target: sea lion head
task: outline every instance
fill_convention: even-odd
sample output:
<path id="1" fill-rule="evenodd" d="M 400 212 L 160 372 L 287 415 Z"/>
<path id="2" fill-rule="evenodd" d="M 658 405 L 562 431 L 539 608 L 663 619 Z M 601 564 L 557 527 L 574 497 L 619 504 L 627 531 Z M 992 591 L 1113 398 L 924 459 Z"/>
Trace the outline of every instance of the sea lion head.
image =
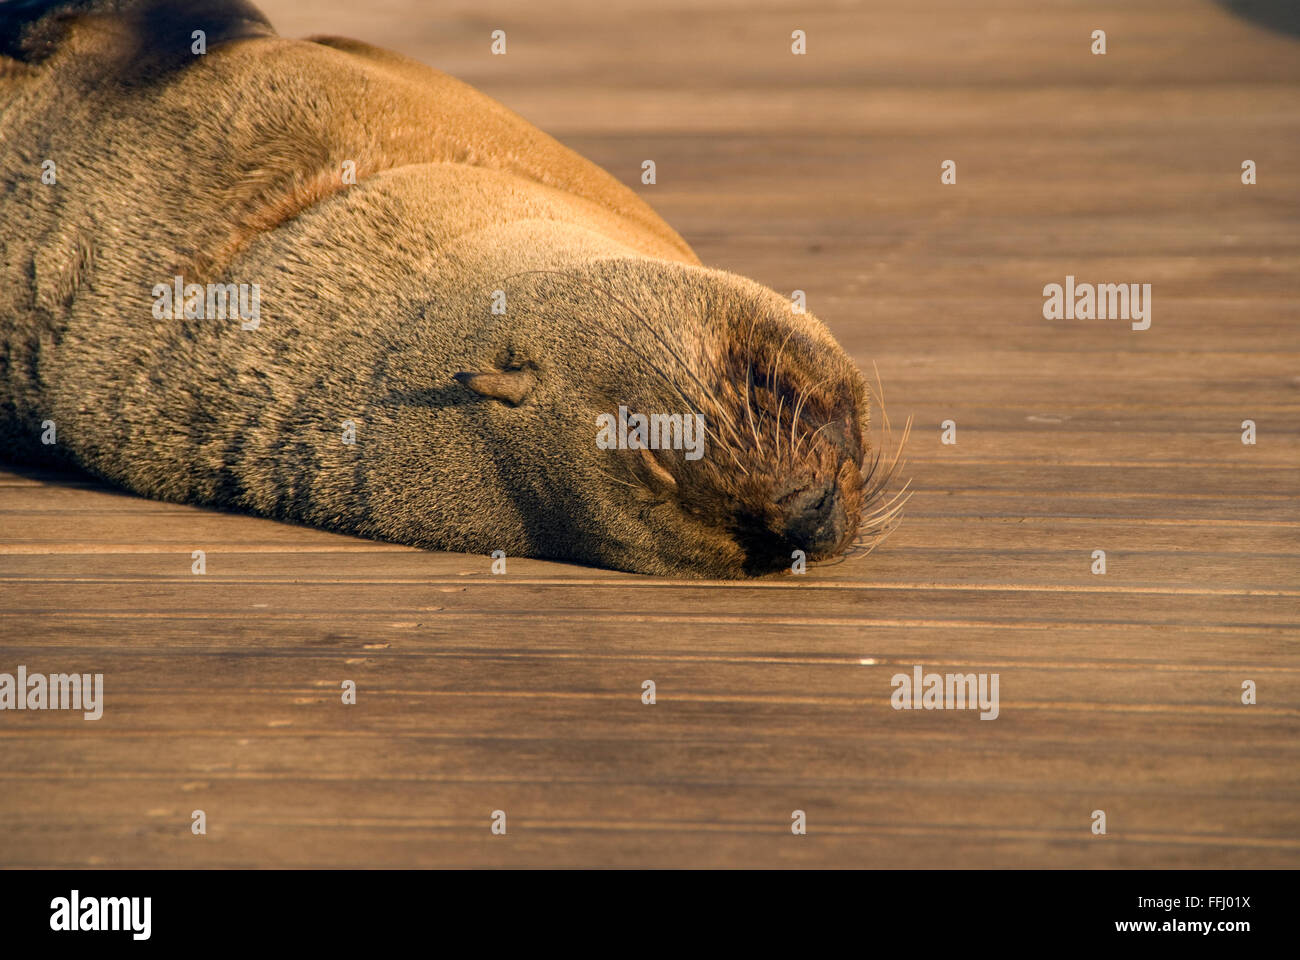
<path id="1" fill-rule="evenodd" d="M 870 448 L 869 392 L 860 372 L 819 321 L 770 289 L 728 272 L 646 258 L 609 258 L 576 268 L 523 271 L 503 280 L 513 321 L 501 324 L 494 362 L 456 371 L 455 378 L 474 399 L 474 430 L 495 446 L 493 471 L 507 458 L 512 489 L 527 490 L 535 534 L 528 547 L 532 552 L 643 573 L 730 578 L 787 570 L 801 556 L 812 562 L 837 556 L 879 529 L 874 521 L 864 531 L 864 516 L 875 514 L 882 486 Z"/>

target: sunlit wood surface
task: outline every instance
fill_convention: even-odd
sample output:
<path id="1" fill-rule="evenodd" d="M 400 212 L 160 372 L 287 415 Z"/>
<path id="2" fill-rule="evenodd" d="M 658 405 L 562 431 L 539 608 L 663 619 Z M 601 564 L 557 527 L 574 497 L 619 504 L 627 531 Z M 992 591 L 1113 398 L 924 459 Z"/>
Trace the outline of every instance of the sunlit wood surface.
<path id="1" fill-rule="evenodd" d="M 99 722 L 57 712 L 0 713 L 0 865 L 63 866 L 515 865 L 1176 866 L 1300 865 L 1300 513 L 1296 478 L 1300 459 L 1300 41 L 1194 0 L 1076 3 L 945 0 L 901 3 L 301 3 L 262 4 L 284 35 L 346 34 L 412 55 L 477 85 L 641 191 L 705 260 L 786 291 L 798 289 L 867 372 L 879 371 L 894 428 L 914 417 L 907 464 L 915 492 L 902 527 L 869 558 L 757 583 L 681 583 L 519 559 L 493 577 L 486 557 L 435 554 L 133 497 L 79 476 L 0 472 L 0 671 L 103 671 L 107 706 Z M 1152 328 L 1137 333 L 1124 320 L 1044 321 L 1041 288 L 1070 274 L 1083 281 L 1152 283 Z M 1000 675 L 1000 715 L 891 709 L 891 676 L 924 668 Z M 491 30 L 507 30 L 508 55 L 489 55 Z M 808 31 L 808 55 L 789 53 L 794 28 Z M 642 160 L 657 161 L 658 184 L 639 184 Z M 1092 30 L 1107 31 L 1108 54 L 1090 54 Z M 940 163 L 955 160 L 958 184 L 940 185 Z M 357 681 L 358 704 L 340 703 L 342 680 Z M 808 835 L 791 834 L 791 811 L 806 811 Z M 1258 185 L 1240 183 L 1244 159 L 1258 163 Z M 940 444 L 940 423 L 956 421 L 957 444 Z M 508 834 L 490 833 L 492 811 L 506 811 Z M 1107 835 L 1092 834 L 1093 810 L 1106 811 Z M 657 682 L 657 704 L 641 704 L 644 680 Z M 208 573 L 191 574 L 191 551 L 202 549 Z M 202 809 L 208 834 L 191 834 L 191 812 Z M 1245 419 L 1256 421 L 1258 443 L 1240 442 Z M 1257 684 L 1258 704 L 1240 703 L 1245 680 Z M 1092 551 L 1106 551 L 1107 573 L 1092 574 Z"/>

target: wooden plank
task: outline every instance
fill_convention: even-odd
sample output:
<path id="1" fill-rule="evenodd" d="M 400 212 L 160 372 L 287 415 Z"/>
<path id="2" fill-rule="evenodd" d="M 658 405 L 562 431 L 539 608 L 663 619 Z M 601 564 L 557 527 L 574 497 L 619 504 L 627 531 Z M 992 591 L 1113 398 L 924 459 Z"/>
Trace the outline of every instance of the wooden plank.
<path id="1" fill-rule="evenodd" d="M 1296 43 L 1207 2 L 1102 0 L 1084 6 L 927 0 L 902 5 L 671 0 L 656 5 L 455 1 L 433 7 L 263 0 L 281 34 L 338 33 L 399 50 L 467 79 L 607 168 L 661 211 L 709 263 L 809 297 L 809 305 L 884 389 L 895 440 L 912 417 L 905 472 L 914 493 L 902 525 L 871 555 L 749 584 L 667 580 L 516 558 L 496 577 L 486 557 L 424 551 L 131 496 L 77 473 L 27 466 L 0 470 L 0 670 L 103 672 L 105 714 L 23 710 L 0 713 L 0 866 L 1300 866 L 1300 336 L 1300 194 L 1288 172 L 1300 150 Z M 1065 278 L 1152 284 L 1153 322 L 1043 320 L 1042 287 Z M 999 675 L 999 714 L 891 709 L 892 676 L 924 670 Z M 793 28 L 809 32 L 809 56 L 788 55 Z M 509 55 L 489 54 L 489 33 L 508 30 Z M 508 836 L 488 833 L 492 810 L 508 810 Z M 791 810 L 808 811 L 809 835 L 790 835 Z M 208 836 L 190 835 L 191 810 L 208 812 Z M 1108 30 L 1107 57 L 1087 52 L 1096 28 Z M 958 162 L 958 185 L 939 184 L 941 160 Z M 1091 835 L 1091 812 L 1107 810 L 1109 835 Z M 639 183 L 644 158 L 657 160 L 658 184 Z M 358 682 L 357 705 L 340 703 L 341 680 Z M 1259 164 L 1258 185 L 1238 180 L 1245 158 Z M 958 444 L 940 443 L 945 419 L 958 423 Z M 206 551 L 207 574 L 190 573 L 193 549 Z M 1241 444 L 1242 420 L 1256 421 L 1257 444 Z M 656 680 L 656 704 L 640 702 L 643 680 Z M 1090 572 L 1095 549 L 1107 551 L 1107 573 Z M 1256 684 L 1258 703 L 1241 703 L 1242 682 Z"/>

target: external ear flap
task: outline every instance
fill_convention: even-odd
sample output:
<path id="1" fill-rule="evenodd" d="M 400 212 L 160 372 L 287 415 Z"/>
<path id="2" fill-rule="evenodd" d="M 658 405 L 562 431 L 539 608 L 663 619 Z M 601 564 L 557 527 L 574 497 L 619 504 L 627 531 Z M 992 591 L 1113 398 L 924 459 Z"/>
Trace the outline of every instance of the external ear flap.
<path id="1" fill-rule="evenodd" d="M 502 401 L 517 407 L 529 394 L 536 384 L 536 376 L 528 369 L 518 369 L 501 372 L 458 372 L 453 378 L 472 391 L 482 396 Z"/>
<path id="2" fill-rule="evenodd" d="M 662 465 L 651 451 L 647 449 L 640 449 L 643 467 L 645 468 L 644 477 L 649 487 L 662 496 L 667 496 L 676 492 L 678 486 L 676 480 L 670 472 Z"/>

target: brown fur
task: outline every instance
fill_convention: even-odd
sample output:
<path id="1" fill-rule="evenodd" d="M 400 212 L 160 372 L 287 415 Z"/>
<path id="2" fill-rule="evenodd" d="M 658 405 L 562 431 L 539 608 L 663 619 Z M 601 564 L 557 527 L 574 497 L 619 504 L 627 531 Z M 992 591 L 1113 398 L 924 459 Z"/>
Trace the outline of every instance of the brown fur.
<path id="1" fill-rule="evenodd" d="M 190 56 L 185 4 L 142 0 L 110 14 L 81 10 L 33 26 L 38 48 L 0 65 L 0 393 L 0 436 L 17 456 L 55 455 L 148 496 L 226 507 L 429 548 L 560 558 L 648 573 L 734 577 L 787 567 L 796 548 L 816 559 L 844 551 L 879 502 L 879 477 L 871 478 L 866 384 L 821 324 L 753 281 L 704 267 L 679 236 L 618 181 L 463 83 L 402 57 L 347 40 L 285 41 L 243 2 L 202 4 L 212 36 L 206 56 Z M 678 451 L 597 450 L 594 418 L 622 404 L 640 412 L 703 412 L 708 424 L 707 456 L 690 462 Z M 149 290 L 180 272 L 187 282 L 258 283 L 263 324 L 244 331 L 236 320 L 154 319 Z M 38 442 L 47 419 L 59 425 L 55 447 Z M 40 183 L 43 160 L 58 164 L 58 184 Z M 343 421 L 359 424 L 356 444 L 340 442 Z M 357 184 L 342 184 L 342 161 L 356 161 Z M 505 291 L 508 312 L 492 314 L 493 291 Z"/>

